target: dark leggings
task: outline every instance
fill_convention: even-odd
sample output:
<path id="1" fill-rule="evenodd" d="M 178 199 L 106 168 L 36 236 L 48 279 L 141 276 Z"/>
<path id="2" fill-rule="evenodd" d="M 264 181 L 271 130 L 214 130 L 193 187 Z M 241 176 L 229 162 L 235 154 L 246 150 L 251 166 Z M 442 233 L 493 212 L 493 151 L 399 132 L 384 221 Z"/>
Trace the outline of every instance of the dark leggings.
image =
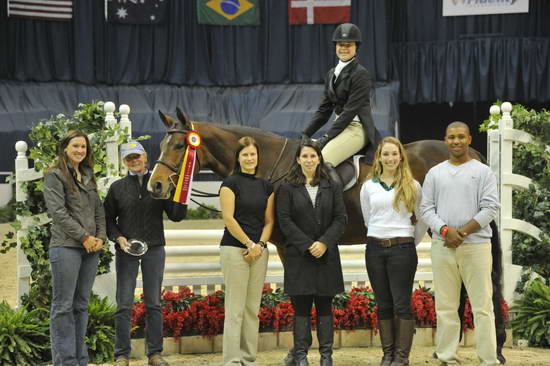
<path id="1" fill-rule="evenodd" d="M 310 314 L 313 302 L 315 302 L 315 306 L 318 316 L 326 316 L 332 314 L 332 303 L 333 297 L 327 296 L 301 295 L 296 296 L 291 296 L 291 300 L 296 316 L 309 316 Z"/>

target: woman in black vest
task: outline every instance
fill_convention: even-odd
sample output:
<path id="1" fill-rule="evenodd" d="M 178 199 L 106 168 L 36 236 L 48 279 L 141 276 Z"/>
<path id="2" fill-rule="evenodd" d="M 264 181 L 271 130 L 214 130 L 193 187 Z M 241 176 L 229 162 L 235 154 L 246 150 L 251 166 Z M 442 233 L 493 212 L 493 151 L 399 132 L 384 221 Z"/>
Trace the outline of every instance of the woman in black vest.
<path id="1" fill-rule="evenodd" d="M 361 150 L 370 143 L 368 151 L 372 155 L 381 138 L 374 124 L 371 113 L 370 97 L 372 85 L 372 78 L 368 71 L 357 61 L 357 52 L 362 40 L 360 29 L 356 25 L 349 23 L 338 25 L 333 34 L 332 40 L 335 45 L 335 51 L 339 61 L 336 67 L 330 69 L 326 77 L 324 97 L 318 109 L 307 127 L 303 132 L 304 136 L 310 137 L 327 123 L 334 111 L 336 117 L 331 127 L 325 135 L 318 140 L 323 154 L 324 159 L 328 166 L 331 179 L 339 180 L 332 167 L 336 166 Z"/>
<path id="2" fill-rule="evenodd" d="M 299 148 L 296 155 L 296 162 L 292 168 L 286 182 L 280 188 L 277 194 L 277 215 L 279 225 L 286 239 L 284 270 L 284 288 L 286 293 L 290 295 L 295 312 L 294 325 L 294 350 L 292 355 L 295 365 L 308 365 L 307 354 L 312 341 L 311 335 L 310 312 L 314 301 L 317 313 L 317 333 L 322 366 L 332 365 L 333 326 L 332 309 L 332 300 L 335 295 L 344 291 L 343 279 L 338 244 L 344 232 L 346 221 L 346 216 L 341 187 L 329 180 L 323 166 L 323 158 L 319 147 L 315 142 L 306 141 Z"/>

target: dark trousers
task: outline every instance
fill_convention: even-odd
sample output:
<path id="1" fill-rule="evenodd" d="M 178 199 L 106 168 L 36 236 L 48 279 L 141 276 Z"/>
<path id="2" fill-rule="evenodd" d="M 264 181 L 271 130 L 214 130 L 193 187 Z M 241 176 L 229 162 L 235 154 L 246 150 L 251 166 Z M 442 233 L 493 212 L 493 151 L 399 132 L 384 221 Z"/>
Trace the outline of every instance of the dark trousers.
<path id="1" fill-rule="evenodd" d="M 115 358 L 120 357 L 130 358 L 131 348 L 130 334 L 131 330 L 131 318 L 134 301 L 134 295 L 139 266 L 141 265 L 144 299 L 146 310 L 146 333 L 147 357 L 163 351 L 163 328 L 160 297 L 165 265 L 165 246 L 157 246 L 149 247 L 148 251 L 141 257 L 132 256 L 117 248 L 116 253 L 116 266 L 117 288 L 116 294 L 117 306 L 115 321 L 116 342 L 115 347 Z"/>
<path id="2" fill-rule="evenodd" d="M 53 366 L 88 366 L 88 354 L 85 341 L 88 319 L 88 304 L 98 267 L 99 253 L 87 253 L 83 248 L 61 247 L 49 247 L 49 258 L 52 272 L 53 294 L 50 318 L 50 331 Z"/>
<path id="3" fill-rule="evenodd" d="M 332 303 L 333 297 L 326 296 L 302 295 L 297 296 L 291 296 L 291 300 L 296 316 L 310 316 L 310 314 L 313 303 L 315 303 L 316 311 L 318 316 L 326 316 L 332 314 Z"/>
<path id="4" fill-rule="evenodd" d="M 370 282 L 373 288 L 378 306 L 378 319 L 391 319 L 396 315 L 401 319 L 415 319 L 412 312 L 411 299 L 412 289 L 418 261 L 418 257 L 414 243 L 409 243 L 394 245 L 390 247 L 384 247 L 378 244 L 374 244 L 368 243 L 366 250 L 366 266 Z"/>

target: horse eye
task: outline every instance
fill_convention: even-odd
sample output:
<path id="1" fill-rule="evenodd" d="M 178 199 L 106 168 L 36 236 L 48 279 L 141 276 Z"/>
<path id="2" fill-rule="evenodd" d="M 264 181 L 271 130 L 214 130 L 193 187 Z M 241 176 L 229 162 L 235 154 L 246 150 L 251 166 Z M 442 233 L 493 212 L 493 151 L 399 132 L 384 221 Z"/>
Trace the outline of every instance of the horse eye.
<path id="1" fill-rule="evenodd" d="M 187 146 L 183 143 L 178 143 L 175 148 L 178 149 L 182 149 L 186 147 Z"/>

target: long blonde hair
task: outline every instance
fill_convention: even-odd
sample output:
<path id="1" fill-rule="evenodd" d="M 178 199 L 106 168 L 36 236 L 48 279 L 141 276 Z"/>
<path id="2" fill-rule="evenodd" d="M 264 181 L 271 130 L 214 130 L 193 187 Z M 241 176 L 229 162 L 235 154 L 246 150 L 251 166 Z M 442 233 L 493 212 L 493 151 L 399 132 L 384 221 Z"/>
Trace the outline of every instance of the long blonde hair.
<path id="1" fill-rule="evenodd" d="M 394 137 L 390 136 L 383 139 L 379 144 L 376 151 L 372 170 L 368 178 L 376 177 L 381 175 L 383 171 L 383 167 L 380 160 L 382 149 L 385 144 L 392 144 L 398 147 L 401 158 L 400 164 L 398 166 L 395 176 L 394 186 L 395 192 L 395 196 L 393 206 L 396 211 L 399 211 L 399 202 L 403 202 L 408 212 L 413 212 L 416 204 L 417 194 L 416 186 L 410 168 L 406 151 L 400 141 Z"/>

